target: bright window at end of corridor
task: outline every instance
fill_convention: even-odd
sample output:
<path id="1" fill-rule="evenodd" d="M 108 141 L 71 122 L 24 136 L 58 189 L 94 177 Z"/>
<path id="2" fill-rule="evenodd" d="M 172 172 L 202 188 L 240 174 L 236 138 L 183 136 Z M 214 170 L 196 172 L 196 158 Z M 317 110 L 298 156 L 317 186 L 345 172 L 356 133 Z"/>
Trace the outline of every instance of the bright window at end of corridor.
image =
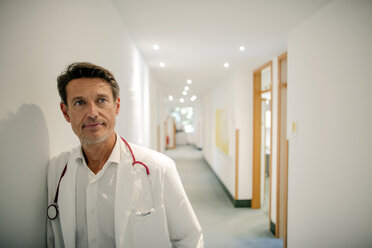
<path id="1" fill-rule="evenodd" d="M 194 132 L 194 128 L 193 121 L 194 112 L 193 107 L 185 107 L 179 108 L 181 107 L 174 107 L 176 108 L 172 109 L 171 114 L 175 119 L 176 125 L 176 131 L 179 132 L 183 132 L 190 133 Z"/>

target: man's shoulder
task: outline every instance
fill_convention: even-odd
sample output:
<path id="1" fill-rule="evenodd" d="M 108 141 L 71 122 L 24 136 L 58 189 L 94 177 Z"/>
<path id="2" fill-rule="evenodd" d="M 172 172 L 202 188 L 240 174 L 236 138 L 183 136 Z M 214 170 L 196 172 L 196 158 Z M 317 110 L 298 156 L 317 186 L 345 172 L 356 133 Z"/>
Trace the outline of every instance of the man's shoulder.
<path id="1" fill-rule="evenodd" d="M 172 159 L 165 155 L 157 151 L 141 146 L 134 144 L 130 144 L 131 147 L 133 151 L 135 157 L 137 161 L 140 161 L 153 168 L 158 169 L 165 169 L 173 167 L 175 167 L 175 163 Z"/>
<path id="2" fill-rule="evenodd" d="M 74 148 L 68 151 L 63 152 L 56 156 L 51 159 L 50 159 L 48 167 L 48 174 L 49 174 L 54 171 L 57 172 L 63 169 L 66 164 L 70 158 L 72 154 L 76 153 L 77 149 L 80 149 L 77 147 Z"/>

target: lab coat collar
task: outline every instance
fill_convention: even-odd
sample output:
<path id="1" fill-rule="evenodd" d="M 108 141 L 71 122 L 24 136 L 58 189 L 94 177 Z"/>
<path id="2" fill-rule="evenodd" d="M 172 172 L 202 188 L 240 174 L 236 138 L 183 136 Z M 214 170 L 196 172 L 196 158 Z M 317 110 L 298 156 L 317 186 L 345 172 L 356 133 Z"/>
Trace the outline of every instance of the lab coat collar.
<path id="1" fill-rule="evenodd" d="M 116 247 L 124 247 L 125 235 L 127 229 L 128 221 L 131 211 L 133 196 L 134 183 L 135 177 L 135 171 L 132 164 L 133 160 L 129 150 L 125 143 L 118 137 L 121 149 L 121 156 L 120 165 L 117 170 L 117 178 L 115 198 L 115 207 L 114 211 Z"/>
<path id="2" fill-rule="evenodd" d="M 121 139 L 119 135 L 117 133 L 116 135 L 116 139 L 114 147 L 107 161 L 108 164 L 112 163 L 119 164 L 120 162 L 120 150 L 121 146 L 120 143 Z M 71 158 L 77 162 L 83 163 L 82 162 L 86 160 L 85 159 L 83 152 L 83 150 L 81 144 L 77 150 L 72 154 Z"/>
<path id="3" fill-rule="evenodd" d="M 67 168 L 65 175 L 62 179 L 60 184 L 59 197 L 59 203 L 58 201 L 59 209 L 60 220 L 64 243 L 65 247 L 70 247 L 75 248 L 76 219 L 75 214 L 75 194 L 76 174 L 77 170 L 76 155 L 78 153 L 77 148 L 68 161 Z"/>

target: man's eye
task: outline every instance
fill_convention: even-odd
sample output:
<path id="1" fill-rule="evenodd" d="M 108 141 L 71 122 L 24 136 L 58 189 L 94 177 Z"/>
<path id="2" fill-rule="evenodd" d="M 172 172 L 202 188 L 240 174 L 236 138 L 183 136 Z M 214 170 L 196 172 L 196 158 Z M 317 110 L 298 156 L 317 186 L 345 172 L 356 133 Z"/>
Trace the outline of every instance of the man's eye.
<path id="1" fill-rule="evenodd" d="M 80 101 L 77 101 L 73 104 L 76 106 L 80 106 L 84 104 L 84 101 L 82 100 L 78 100 Z"/>
<path id="2" fill-rule="evenodd" d="M 99 100 L 98 98 L 98 103 L 103 103 L 107 101 L 105 98 L 100 98 Z"/>

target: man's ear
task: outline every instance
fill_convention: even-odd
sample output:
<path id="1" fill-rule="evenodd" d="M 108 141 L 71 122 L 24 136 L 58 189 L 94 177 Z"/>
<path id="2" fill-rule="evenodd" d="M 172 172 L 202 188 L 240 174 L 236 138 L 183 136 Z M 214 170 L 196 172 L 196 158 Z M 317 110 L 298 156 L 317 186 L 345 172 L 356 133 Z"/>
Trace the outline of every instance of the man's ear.
<path id="1" fill-rule="evenodd" d="M 60 104 L 60 108 L 62 112 L 64 117 L 66 120 L 66 121 L 70 123 L 71 122 L 70 119 L 68 112 L 68 108 L 67 105 L 62 102 Z"/>
<path id="2" fill-rule="evenodd" d="M 115 112 L 117 116 L 119 114 L 120 106 L 120 97 L 117 97 L 116 102 L 115 100 L 116 107 L 116 109 Z"/>

